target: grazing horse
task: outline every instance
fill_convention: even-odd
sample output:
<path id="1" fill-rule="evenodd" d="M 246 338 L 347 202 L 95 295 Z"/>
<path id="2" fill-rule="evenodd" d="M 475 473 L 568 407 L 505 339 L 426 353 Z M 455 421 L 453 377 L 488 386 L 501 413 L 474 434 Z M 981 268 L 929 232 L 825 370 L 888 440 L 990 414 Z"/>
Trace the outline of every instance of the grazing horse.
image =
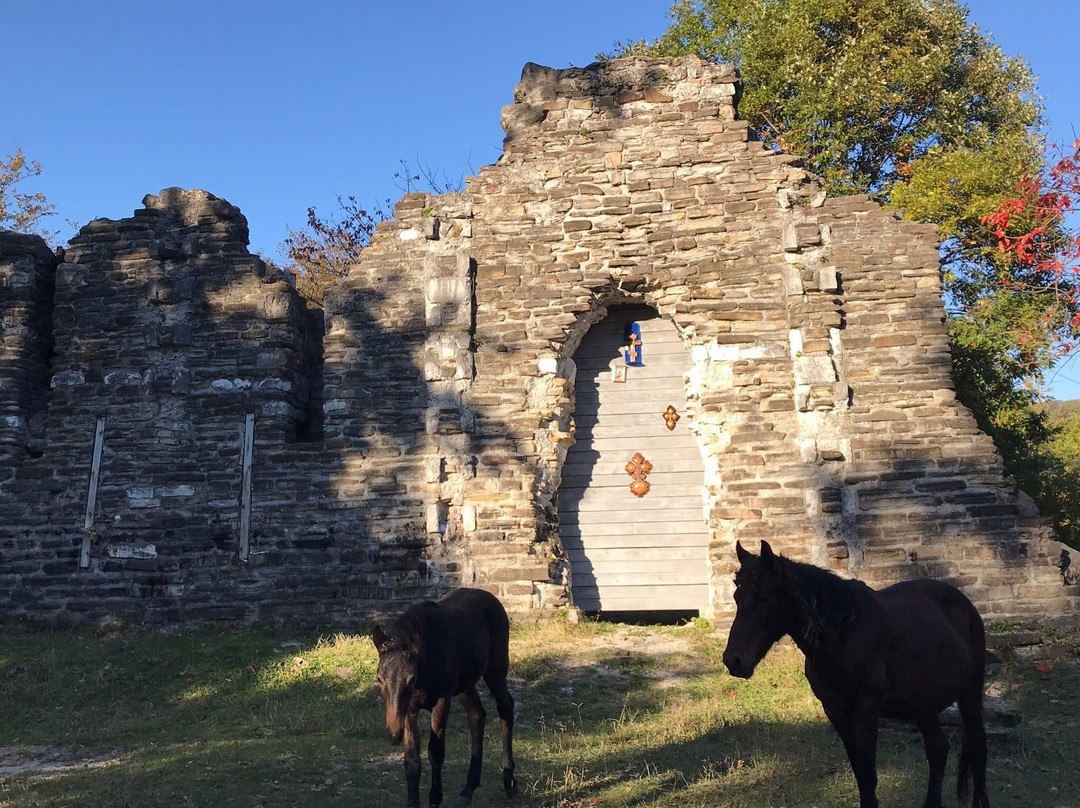
<path id="1" fill-rule="evenodd" d="M 737 612 L 722 659 L 732 675 L 748 679 L 772 645 L 789 634 L 805 656 L 805 675 L 844 745 L 859 788 L 860 808 L 877 808 L 876 749 L 879 717 L 915 721 L 922 734 L 930 772 L 924 808 L 942 808 L 942 785 L 949 745 L 937 715 L 955 701 L 959 706 L 963 730 L 958 769 L 957 796 L 966 800 L 969 776 L 973 781 L 973 808 L 989 808 L 985 779 L 987 754 L 983 712 L 985 639 L 982 619 L 973 605 L 955 586 L 929 579 L 904 581 L 877 592 L 859 581 L 846 580 L 822 569 L 776 555 L 764 540 L 758 557 L 736 544 L 740 568 L 735 577 Z"/>
<path id="2" fill-rule="evenodd" d="M 395 745 L 404 739 L 408 808 L 419 808 L 419 783 L 421 768 L 418 714 L 423 708 L 431 712 L 431 731 L 428 748 L 432 774 L 428 805 L 435 808 L 442 803 L 442 769 L 445 753 L 445 733 L 451 697 L 457 696 L 466 709 L 471 737 L 471 758 L 465 785 L 458 798 L 457 805 L 468 806 L 481 778 L 482 748 L 486 714 L 475 685 L 482 676 L 494 698 L 502 727 L 503 740 L 502 775 L 508 797 L 516 792 L 512 746 L 514 701 L 507 687 L 509 624 L 505 610 L 495 596 L 483 590 L 457 589 L 438 601 L 425 601 L 410 606 L 385 632 L 377 627 L 371 636 L 379 654 L 378 681 L 386 707 L 386 726 Z"/>

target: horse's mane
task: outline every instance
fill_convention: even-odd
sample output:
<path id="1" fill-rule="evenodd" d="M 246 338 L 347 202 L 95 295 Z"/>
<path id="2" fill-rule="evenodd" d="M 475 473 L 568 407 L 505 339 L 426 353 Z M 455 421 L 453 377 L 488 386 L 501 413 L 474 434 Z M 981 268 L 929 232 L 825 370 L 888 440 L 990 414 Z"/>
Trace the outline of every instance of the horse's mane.
<path id="1" fill-rule="evenodd" d="M 402 648 L 408 648 L 414 634 L 422 636 L 425 622 L 424 613 L 436 606 L 436 602 L 428 600 L 413 604 L 408 609 L 393 620 L 387 629 L 387 635 L 395 646 Z"/>
<path id="2" fill-rule="evenodd" d="M 798 639 L 811 648 L 816 646 L 824 636 L 842 633 L 849 628 L 872 594 L 872 590 L 860 581 L 844 579 L 825 569 L 780 557 L 786 589 L 796 602 L 806 625 L 804 637 Z"/>

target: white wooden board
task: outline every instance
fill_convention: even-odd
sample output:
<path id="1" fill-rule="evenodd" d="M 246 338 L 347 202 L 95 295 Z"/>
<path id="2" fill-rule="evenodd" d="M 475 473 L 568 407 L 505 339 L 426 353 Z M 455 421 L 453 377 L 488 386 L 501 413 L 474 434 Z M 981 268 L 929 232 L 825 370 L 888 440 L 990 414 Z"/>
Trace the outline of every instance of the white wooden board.
<path id="1" fill-rule="evenodd" d="M 589 331 L 574 357 L 577 368 L 574 417 L 577 443 L 568 451 L 559 498 L 561 535 L 571 563 L 574 604 L 589 611 L 695 610 L 708 605 L 708 536 L 702 506 L 703 465 L 697 443 L 687 427 L 684 375 L 691 367 L 690 357 L 673 325 L 645 307 L 612 307 L 607 318 Z M 626 323 L 637 322 L 642 333 L 643 366 L 627 366 L 625 383 L 612 381 L 611 364 L 621 364 Z M 651 489 L 639 499 L 629 490 L 632 479 L 624 467 L 638 451 L 654 466 L 647 478 Z M 682 417 L 670 431 L 662 414 L 671 404 Z"/>

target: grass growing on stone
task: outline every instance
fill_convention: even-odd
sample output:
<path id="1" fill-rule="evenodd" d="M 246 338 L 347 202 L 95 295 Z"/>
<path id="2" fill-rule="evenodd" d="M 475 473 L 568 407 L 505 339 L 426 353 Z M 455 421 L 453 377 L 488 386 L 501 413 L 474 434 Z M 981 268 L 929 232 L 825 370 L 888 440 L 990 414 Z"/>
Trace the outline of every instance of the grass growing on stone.
<path id="1" fill-rule="evenodd" d="M 150 807 L 155 806 L 342 806 L 376 808 L 405 804 L 401 752 L 384 739 L 382 707 L 371 694 L 377 655 L 366 637 L 290 635 L 266 631 L 205 629 L 169 634 L 0 629 L 0 806 Z M 554 808 L 835 806 L 856 804 L 856 788 L 841 746 L 801 674 L 802 656 L 789 645 L 774 650 L 749 682 L 728 677 L 720 661 L 724 638 L 700 624 L 675 628 L 555 622 L 513 630 L 512 687 L 518 703 L 516 750 L 521 795 L 511 803 L 502 796 L 498 771 L 499 732 L 490 698 L 484 778 L 473 805 Z M 1014 660 L 998 675 L 995 687 L 1023 711 L 1019 737 L 991 745 L 991 799 L 994 806 L 1080 806 L 1076 751 L 1080 746 L 1080 669 L 1074 655 L 1049 666 Z M 879 749 L 879 795 L 883 805 L 920 805 L 925 783 L 925 763 L 917 733 L 886 731 Z M 468 747 L 463 710 L 453 705 L 445 773 L 449 806 L 464 778 Z M 945 788 L 954 789 L 955 744 Z M 421 794 L 426 797 L 427 759 Z"/>

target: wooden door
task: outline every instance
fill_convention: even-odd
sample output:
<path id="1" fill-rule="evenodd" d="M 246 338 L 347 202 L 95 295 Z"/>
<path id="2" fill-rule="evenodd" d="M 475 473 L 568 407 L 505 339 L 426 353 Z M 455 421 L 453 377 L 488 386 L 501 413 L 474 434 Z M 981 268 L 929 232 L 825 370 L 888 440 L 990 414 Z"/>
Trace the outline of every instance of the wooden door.
<path id="1" fill-rule="evenodd" d="M 689 432 L 685 409 L 684 375 L 692 361 L 673 325 L 645 306 L 613 307 L 606 318 L 589 330 L 573 358 L 577 366 L 575 419 L 577 441 L 567 453 L 559 495 L 560 533 L 571 564 L 573 603 L 586 611 L 704 610 L 708 605 L 707 533 L 702 506 L 703 465 L 695 437 Z M 645 477 L 649 491 L 639 498 L 630 490 L 634 479 L 626 468 L 638 453 L 652 466 Z M 640 334 L 640 365 L 629 354 L 627 334 Z M 662 416 L 670 404 L 680 417 L 671 430 Z"/>

